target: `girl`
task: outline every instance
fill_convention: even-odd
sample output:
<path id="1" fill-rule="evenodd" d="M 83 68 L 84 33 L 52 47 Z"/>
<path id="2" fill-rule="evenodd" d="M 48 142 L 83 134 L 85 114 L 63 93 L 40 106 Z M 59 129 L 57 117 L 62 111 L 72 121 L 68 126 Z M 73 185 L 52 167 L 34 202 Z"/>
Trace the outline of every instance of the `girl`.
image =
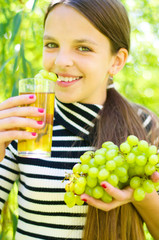
<path id="1" fill-rule="evenodd" d="M 56 104 L 52 148 L 52 157 L 47 159 L 28 159 L 17 156 L 17 143 L 14 139 L 32 139 L 38 137 L 33 133 L 17 130 L 20 127 L 42 128 L 35 120 L 27 118 L 33 116 L 43 116 L 42 112 L 35 108 L 18 106 L 36 101 L 34 94 L 11 98 L 0 104 L 0 157 L 2 161 L 0 167 L 1 187 L 0 202 L 2 208 L 14 181 L 19 177 L 19 191 L 18 195 L 19 209 L 19 219 L 15 240 L 51 239 L 62 240 L 67 239 L 78 240 L 82 239 L 87 240 L 130 240 L 145 239 L 142 225 L 145 221 L 153 237 L 159 240 L 159 199 L 157 191 L 147 195 L 143 201 L 137 202 L 132 198 L 133 191 L 130 187 L 120 190 L 105 182 L 100 183 L 106 191 L 115 199 L 109 205 L 84 194 L 80 198 L 88 203 L 81 206 L 76 206 L 70 209 L 65 205 L 63 200 L 65 183 L 63 180 L 66 172 L 69 173 L 75 163 L 79 162 L 79 158 L 85 151 L 99 148 L 104 141 L 110 140 L 118 145 L 126 139 L 128 135 L 133 134 L 152 143 L 158 144 L 157 140 L 158 130 L 157 125 L 159 120 L 150 111 L 140 106 L 130 103 L 125 99 L 110 85 L 113 75 L 117 74 L 125 65 L 130 47 L 130 25 L 124 6 L 117 0 L 58 0 L 49 4 L 44 23 L 44 40 L 43 63 L 45 69 L 58 75 L 56 87 Z M 151 178 L 155 181 L 159 180 L 156 172 Z"/>

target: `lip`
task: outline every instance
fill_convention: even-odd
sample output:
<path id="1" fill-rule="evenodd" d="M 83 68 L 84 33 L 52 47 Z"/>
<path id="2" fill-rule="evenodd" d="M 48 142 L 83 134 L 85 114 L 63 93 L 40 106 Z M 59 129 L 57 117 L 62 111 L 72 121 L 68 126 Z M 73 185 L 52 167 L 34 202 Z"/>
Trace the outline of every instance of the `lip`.
<path id="1" fill-rule="evenodd" d="M 81 77 L 78 75 L 74 75 L 63 73 L 57 73 L 56 72 L 57 76 L 61 77 L 59 76 L 66 77 L 70 77 L 74 78 Z"/>

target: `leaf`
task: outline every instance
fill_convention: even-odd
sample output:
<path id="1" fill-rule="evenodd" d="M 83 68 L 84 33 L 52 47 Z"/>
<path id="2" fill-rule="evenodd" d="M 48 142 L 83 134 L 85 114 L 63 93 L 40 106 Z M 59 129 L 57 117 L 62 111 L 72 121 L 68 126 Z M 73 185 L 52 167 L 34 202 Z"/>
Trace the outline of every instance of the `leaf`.
<path id="1" fill-rule="evenodd" d="M 15 58 L 13 69 L 13 75 L 14 75 L 17 68 L 18 62 L 18 54 Z"/>
<path id="2" fill-rule="evenodd" d="M 6 61 L 4 62 L 0 69 L 0 73 L 1 73 L 9 61 L 13 59 L 13 57 L 14 59 L 16 55 L 15 55 L 11 57 Z"/>
<path id="3" fill-rule="evenodd" d="M 13 20 L 12 29 L 12 35 L 9 45 L 10 46 L 14 40 L 19 29 L 21 22 L 22 19 L 21 12 L 19 12 L 14 16 Z"/>
<path id="4" fill-rule="evenodd" d="M 24 47 L 24 41 L 22 41 L 20 52 L 20 53 L 22 60 L 23 73 L 23 77 L 26 78 L 27 76 L 28 71 L 27 66 L 27 62 L 25 58 Z"/>
<path id="5" fill-rule="evenodd" d="M 32 11 L 34 11 L 36 4 L 37 0 L 34 0 L 34 5 L 33 3 Z"/>

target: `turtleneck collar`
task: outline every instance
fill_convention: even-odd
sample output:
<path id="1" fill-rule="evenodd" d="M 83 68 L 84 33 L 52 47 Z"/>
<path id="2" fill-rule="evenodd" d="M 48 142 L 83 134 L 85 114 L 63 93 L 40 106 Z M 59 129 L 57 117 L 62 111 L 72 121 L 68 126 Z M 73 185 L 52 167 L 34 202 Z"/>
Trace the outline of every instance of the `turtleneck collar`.
<path id="1" fill-rule="evenodd" d="M 103 105 L 91 104 L 87 104 L 75 102 L 76 103 L 64 103 L 60 102 L 56 97 L 55 102 L 55 119 L 68 130 L 72 132 L 74 135 L 79 136 L 84 138 L 85 140 L 90 141 L 90 136 L 89 136 L 95 126 L 94 125 L 94 120 L 99 118 L 99 112 L 101 108 L 102 110 Z"/>

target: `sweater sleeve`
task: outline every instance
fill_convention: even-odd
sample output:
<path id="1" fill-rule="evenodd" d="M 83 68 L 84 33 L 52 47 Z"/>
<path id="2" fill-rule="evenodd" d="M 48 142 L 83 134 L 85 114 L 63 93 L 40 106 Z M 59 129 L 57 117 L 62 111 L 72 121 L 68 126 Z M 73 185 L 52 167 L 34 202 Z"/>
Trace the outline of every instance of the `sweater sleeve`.
<path id="1" fill-rule="evenodd" d="M 14 147 L 16 144 L 16 142 L 13 142 L 7 147 L 5 157 L 1 163 L 0 161 L 0 213 L 1 213 L 3 206 L 8 197 L 8 195 L 13 185 L 14 181 L 18 179 L 19 175 L 19 170 L 18 163 L 16 157 L 16 152 L 17 152 Z"/>

